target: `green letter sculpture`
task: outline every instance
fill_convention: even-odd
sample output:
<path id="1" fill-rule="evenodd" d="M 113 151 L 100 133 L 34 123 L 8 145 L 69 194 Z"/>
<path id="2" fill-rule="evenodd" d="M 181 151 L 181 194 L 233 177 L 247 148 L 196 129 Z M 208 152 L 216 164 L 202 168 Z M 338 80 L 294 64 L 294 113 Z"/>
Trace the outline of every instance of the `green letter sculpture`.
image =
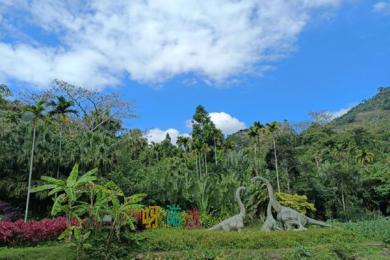
<path id="1" fill-rule="evenodd" d="M 180 213 L 181 207 L 180 209 L 179 205 L 169 205 L 168 208 L 166 220 L 167 220 L 167 224 L 172 226 L 173 227 L 179 227 L 181 224 L 181 218 Z"/>

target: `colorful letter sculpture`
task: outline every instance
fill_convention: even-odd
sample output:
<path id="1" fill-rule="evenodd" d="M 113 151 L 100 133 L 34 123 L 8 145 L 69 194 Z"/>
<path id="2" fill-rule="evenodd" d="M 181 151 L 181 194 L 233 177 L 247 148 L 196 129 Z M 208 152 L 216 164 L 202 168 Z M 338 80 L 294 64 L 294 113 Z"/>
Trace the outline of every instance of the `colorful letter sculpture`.
<path id="1" fill-rule="evenodd" d="M 198 211 L 194 209 L 192 210 L 187 210 L 186 212 L 185 223 L 185 227 L 189 229 L 200 228 L 201 226 L 200 216 L 199 211 Z"/>
<path id="2" fill-rule="evenodd" d="M 162 209 L 158 206 L 150 206 L 142 209 L 142 224 L 144 224 L 146 229 L 148 229 L 153 228 L 153 229 L 158 227 L 158 220 L 160 216 L 160 209 Z"/>
<path id="3" fill-rule="evenodd" d="M 180 205 L 170 205 L 166 207 L 168 208 L 166 218 L 167 224 L 173 227 L 180 227 L 181 225 L 181 217 L 180 213 L 181 209 L 179 206 Z"/>

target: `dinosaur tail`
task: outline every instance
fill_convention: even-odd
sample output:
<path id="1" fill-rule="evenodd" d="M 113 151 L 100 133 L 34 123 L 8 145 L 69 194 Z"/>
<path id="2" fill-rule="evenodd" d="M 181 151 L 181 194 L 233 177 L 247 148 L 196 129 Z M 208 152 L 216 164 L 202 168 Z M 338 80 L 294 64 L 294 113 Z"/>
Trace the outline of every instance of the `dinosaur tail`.
<path id="1" fill-rule="evenodd" d="M 266 183 L 267 188 L 269 197 L 269 200 L 272 206 L 275 210 L 275 211 L 280 212 L 281 208 L 281 206 L 277 200 L 276 199 L 274 193 L 273 188 L 269 181 L 265 178 L 260 176 L 255 176 L 257 177 L 252 178 L 252 181 L 259 179 Z"/>
<path id="2" fill-rule="evenodd" d="M 307 217 L 308 223 L 309 224 L 317 225 L 326 227 L 330 227 L 332 226 L 322 221 L 320 221 Z"/>
<path id="3" fill-rule="evenodd" d="M 245 187 L 241 186 L 242 187 L 239 187 L 236 191 L 235 197 L 240 209 L 240 215 L 245 217 L 246 213 L 245 207 L 241 200 L 240 195 L 241 190 L 245 190 Z"/>
<path id="4" fill-rule="evenodd" d="M 220 229 L 222 225 L 220 223 L 216 225 L 215 225 L 207 230 L 210 230 L 208 231 L 216 230 Z"/>

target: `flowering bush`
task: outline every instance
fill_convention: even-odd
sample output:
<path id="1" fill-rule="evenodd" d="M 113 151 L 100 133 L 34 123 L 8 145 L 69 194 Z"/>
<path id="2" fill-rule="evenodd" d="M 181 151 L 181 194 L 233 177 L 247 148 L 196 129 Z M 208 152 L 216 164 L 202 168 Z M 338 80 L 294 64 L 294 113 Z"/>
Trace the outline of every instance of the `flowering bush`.
<path id="1" fill-rule="evenodd" d="M 0 221 L 0 245 L 6 245 L 29 244 L 35 244 L 43 241 L 54 240 L 67 228 L 67 222 L 65 217 L 59 217 L 54 219 L 45 219 L 38 221 L 31 221 L 25 222 L 22 220 L 18 220 L 14 222 L 8 221 Z"/>

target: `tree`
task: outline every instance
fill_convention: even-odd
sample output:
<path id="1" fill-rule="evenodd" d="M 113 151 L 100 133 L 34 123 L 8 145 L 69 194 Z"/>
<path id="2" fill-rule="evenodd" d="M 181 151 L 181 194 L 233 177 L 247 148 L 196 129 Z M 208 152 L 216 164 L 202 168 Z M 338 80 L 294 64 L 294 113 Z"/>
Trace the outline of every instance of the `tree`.
<path id="1" fill-rule="evenodd" d="M 212 147 L 215 143 L 219 141 L 222 143 L 223 137 L 221 130 L 217 129 L 211 119 L 208 113 L 203 106 L 199 105 L 197 108 L 192 120 L 193 131 L 192 132 L 192 137 L 195 147 L 198 148 L 202 147 L 203 144 L 207 144 L 207 145 Z"/>
<path id="2" fill-rule="evenodd" d="M 62 153 L 62 139 L 63 129 L 68 119 L 68 114 L 72 114 L 77 115 L 78 111 L 70 108 L 75 104 L 73 102 L 66 99 L 62 96 L 58 96 L 56 97 L 57 101 L 53 100 L 48 103 L 48 105 L 52 107 L 52 111 L 49 111 L 49 115 L 53 116 L 57 116 L 60 123 L 60 126 L 59 147 L 57 173 L 57 178 L 59 178 L 59 172 L 61 163 Z"/>
<path id="3" fill-rule="evenodd" d="M 5 98 L 11 95 L 11 92 L 7 85 L 3 84 L 0 84 L 0 109 L 1 109 L 8 103 L 6 102 Z M 0 110 L 1 114 L 3 112 Z"/>
<path id="4" fill-rule="evenodd" d="M 275 163 L 275 167 L 277 180 L 277 184 L 278 192 L 280 192 L 280 187 L 279 176 L 278 167 L 277 154 L 275 137 L 280 127 L 279 123 L 274 121 L 275 122 L 267 123 L 267 126 L 266 124 L 267 129 L 271 135 L 273 144 L 274 155 Z"/>
<path id="5" fill-rule="evenodd" d="M 63 96 L 67 99 L 73 102 L 74 106 L 80 110 L 81 122 L 82 126 L 92 132 L 100 130 L 105 131 L 117 132 L 120 128 L 121 119 L 134 118 L 133 107 L 131 103 L 123 101 L 117 93 L 106 94 L 85 88 L 75 86 L 67 82 L 60 80 L 55 80 L 53 89 L 47 93 L 44 93 L 45 96 L 53 96 L 53 91 L 57 95 L 61 94 Z M 111 134 L 115 136 L 115 133 Z"/>
<path id="6" fill-rule="evenodd" d="M 260 123 L 261 122 L 255 121 L 251 127 L 249 129 L 248 133 L 249 137 L 253 140 L 254 152 L 254 167 L 256 172 L 258 171 L 257 162 L 256 164 L 257 158 L 257 150 L 259 150 L 259 155 L 260 153 L 260 139 L 265 130 L 265 126 Z"/>
<path id="7" fill-rule="evenodd" d="M 383 214 L 390 214 L 390 166 L 389 168 L 390 163 L 384 164 L 376 163 L 378 164 L 371 165 L 364 171 L 363 178 L 363 184 L 365 188 L 364 196 L 365 204 L 369 206 L 372 211 L 377 209 L 381 210 Z"/>
<path id="8" fill-rule="evenodd" d="M 209 147 L 215 147 L 214 152 L 214 157 L 216 158 L 216 146 L 223 143 L 223 135 L 221 130 L 217 129 L 211 119 L 207 112 L 203 106 L 199 105 L 196 109 L 196 111 L 193 117 L 192 122 L 193 131 L 192 132 L 193 148 L 197 149 L 199 152 L 205 144 Z"/>
<path id="9" fill-rule="evenodd" d="M 297 144 L 296 143 L 296 135 L 291 131 L 285 131 L 277 137 L 278 147 L 278 163 L 279 169 L 282 173 L 281 172 L 280 180 L 282 183 L 283 173 L 284 171 L 284 175 L 287 185 L 287 192 L 290 193 L 291 191 L 291 185 L 293 178 L 297 176 L 299 172 L 298 168 L 300 164 L 296 157 Z M 269 151 L 267 155 L 267 159 L 268 163 L 272 162 L 274 158 L 274 152 Z"/>
<path id="10" fill-rule="evenodd" d="M 7 85 L 3 84 L 0 84 L 0 101 L 3 98 L 11 95 L 11 92 Z"/>
<path id="11" fill-rule="evenodd" d="M 33 127 L 32 142 L 30 158 L 30 163 L 28 181 L 28 187 L 26 203 L 25 214 L 24 220 L 27 221 L 28 215 L 28 210 L 29 206 L 31 189 L 32 173 L 33 167 L 34 153 L 35 147 L 36 131 L 36 127 L 37 121 L 44 118 L 44 112 L 46 109 L 46 103 L 45 101 L 41 101 L 37 103 L 38 104 L 27 106 L 26 111 L 23 116 L 25 121 L 31 121 L 32 127 Z"/>
<path id="12" fill-rule="evenodd" d="M 182 149 L 183 149 L 184 152 L 188 152 L 189 147 L 190 143 L 190 141 L 191 141 L 189 137 L 185 136 L 178 136 L 178 138 L 176 142 L 177 146 Z"/>
<path id="13" fill-rule="evenodd" d="M 320 111 L 318 112 L 310 112 L 309 114 L 315 124 L 325 125 L 325 124 L 329 123 L 333 119 L 331 114 L 329 112 L 325 111 Z"/>

